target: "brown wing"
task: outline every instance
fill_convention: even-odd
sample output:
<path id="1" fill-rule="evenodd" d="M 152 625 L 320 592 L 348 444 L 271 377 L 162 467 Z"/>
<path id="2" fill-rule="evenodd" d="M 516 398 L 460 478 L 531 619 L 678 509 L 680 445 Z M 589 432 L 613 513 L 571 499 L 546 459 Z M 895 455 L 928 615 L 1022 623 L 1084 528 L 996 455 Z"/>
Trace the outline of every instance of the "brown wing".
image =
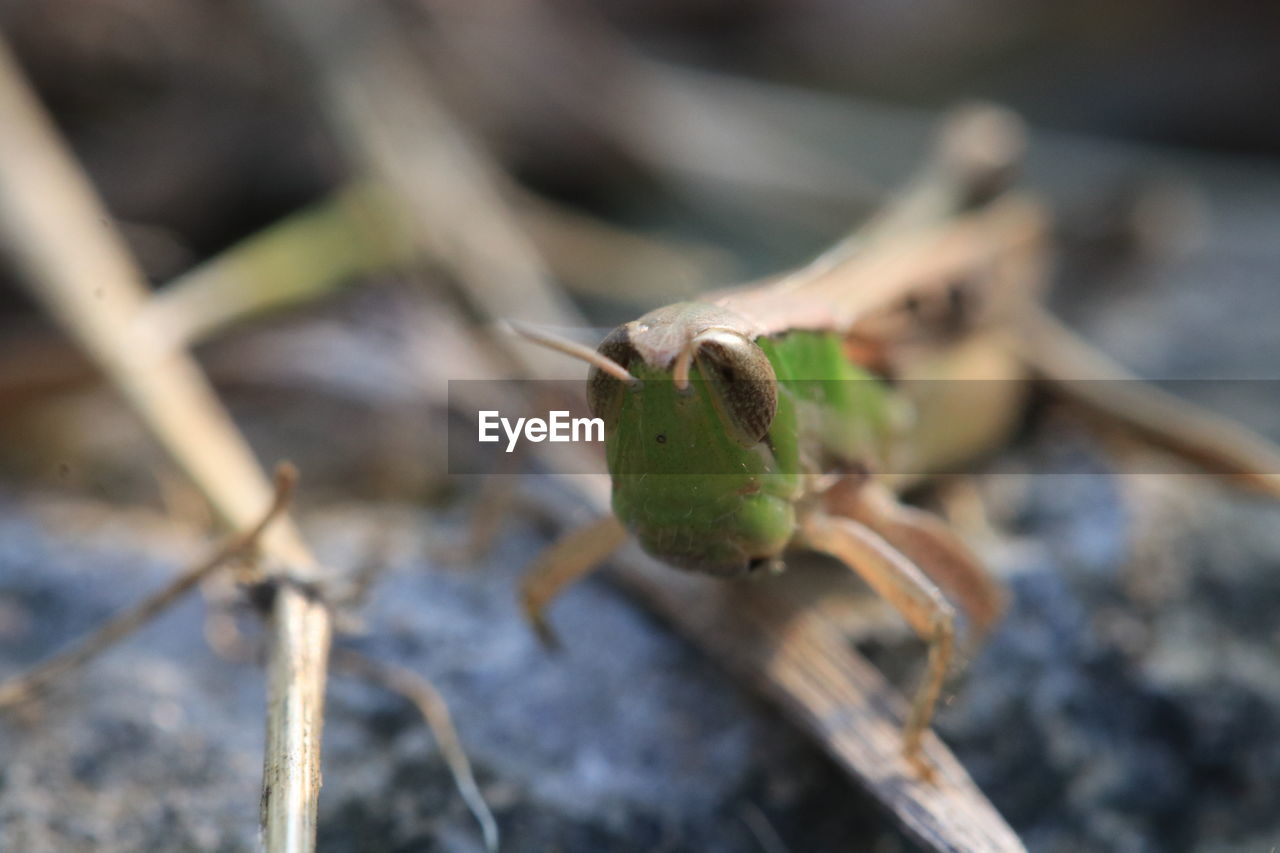
<path id="1" fill-rule="evenodd" d="M 818 329 L 883 339 L 934 327 L 1006 314 L 1016 305 L 1038 296 L 1048 231 L 1047 215 L 1041 206 L 1027 197 L 1011 195 L 932 227 L 871 230 L 869 235 L 855 235 L 796 272 L 747 286 L 711 293 L 702 299 L 740 315 L 766 335 L 797 329 Z"/>

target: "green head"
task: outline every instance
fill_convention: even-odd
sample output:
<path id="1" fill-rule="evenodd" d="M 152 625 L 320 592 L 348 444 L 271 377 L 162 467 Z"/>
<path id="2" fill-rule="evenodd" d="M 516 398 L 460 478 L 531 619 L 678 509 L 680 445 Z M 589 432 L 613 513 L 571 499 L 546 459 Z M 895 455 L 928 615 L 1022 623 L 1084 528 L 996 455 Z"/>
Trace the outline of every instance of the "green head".
<path id="1" fill-rule="evenodd" d="M 798 474 L 782 461 L 792 455 L 778 452 L 777 441 L 795 442 L 794 430 L 775 430 L 779 414 L 778 386 L 773 366 L 740 318 L 716 306 L 690 303 L 668 306 L 615 329 L 599 347 L 599 353 L 627 370 L 634 379 L 626 381 L 595 366 L 589 379 L 588 396 L 593 414 L 604 420 L 607 457 L 612 478 L 614 511 L 651 555 L 677 567 L 722 576 L 743 575 L 772 563 L 793 536 Z"/>

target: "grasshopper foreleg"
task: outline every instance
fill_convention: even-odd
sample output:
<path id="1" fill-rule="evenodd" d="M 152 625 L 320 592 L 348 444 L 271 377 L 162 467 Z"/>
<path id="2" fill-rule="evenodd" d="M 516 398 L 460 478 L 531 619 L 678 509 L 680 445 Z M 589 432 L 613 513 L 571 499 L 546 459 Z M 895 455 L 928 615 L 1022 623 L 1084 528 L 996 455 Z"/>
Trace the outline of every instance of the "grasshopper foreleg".
<path id="1" fill-rule="evenodd" d="M 921 758 L 921 739 L 931 720 L 952 658 L 954 645 L 954 611 L 936 586 L 921 569 L 874 531 L 852 519 L 835 517 L 816 510 L 807 514 L 801 521 L 802 545 L 835 557 L 866 580 L 869 585 L 900 612 L 915 632 L 930 645 L 926 671 L 914 698 L 903 732 L 903 753 L 925 773 L 930 771 Z"/>
<path id="2" fill-rule="evenodd" d="M 560 646 L 544 612 L 561 592 L 597 568 L 626 541 L 627 531 L 614 516 L 610 515 L 591 522 L 568 533 L 545 550 L 521 580 L 521 602 L 525 616 L 545 647 L 554 648 Z"/>
<path id="3" fill-rule="evenodd" d="M 854 520 L 873 531 L 908 559 L 957 603 L 967 617 L 969 641 L 978 641 L 987 633 L 1003 611 L 1004 598 L 999 585 L 944 520 L 928 512 L 902 503 L 884 486 L 861 477 L 847 477 L 833 484 L 824 494 L 824 502 L 829 513 Z"/>

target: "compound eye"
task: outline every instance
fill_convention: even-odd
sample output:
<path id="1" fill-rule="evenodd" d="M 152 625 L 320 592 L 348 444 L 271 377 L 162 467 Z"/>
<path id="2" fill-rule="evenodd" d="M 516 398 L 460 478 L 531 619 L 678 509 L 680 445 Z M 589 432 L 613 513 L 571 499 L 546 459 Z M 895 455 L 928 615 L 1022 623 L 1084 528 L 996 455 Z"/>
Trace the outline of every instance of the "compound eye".
<path id="1" fill-rule="evenodd" d="M 774 370 L 763 350 L 751 340 L 734 331 L 713 330 L 701 334 L 694 341 L 694 361 L 725 428 L 738 443 L 749 448 L 764 439 L 770 428 L 777 410 L 777 382 Z"/>
<path id="2" fill-rule="evenodd" d="M 626 393 L 626 385 L 620 380 L 593 366 L 589 372 L 587 388 L 587 402 L 592 415 L 603 420 L 606 432 L 612 431 L 617 422 Z M 626 326 L 619 326 L 612 331 L 597 348 L 598 352 L 625 368 L 629 368 L 637 353 L 630 340 Z"/>

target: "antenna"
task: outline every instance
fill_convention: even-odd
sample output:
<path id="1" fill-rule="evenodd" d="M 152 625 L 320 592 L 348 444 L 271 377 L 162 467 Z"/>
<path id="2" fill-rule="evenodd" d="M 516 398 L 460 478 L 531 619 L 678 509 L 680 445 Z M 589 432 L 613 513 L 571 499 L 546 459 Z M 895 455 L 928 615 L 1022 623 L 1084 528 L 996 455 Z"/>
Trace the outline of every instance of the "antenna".
<path id="1" fill-rule="evenodd" d="M 624 382 L 633 383 L 638 381 L 627 369 L 617 362 L 587 346 L 536 328 L 527 324 L 507 319 L 506 324 L 510 330 L 534 343 L 583 361 Z"/>

